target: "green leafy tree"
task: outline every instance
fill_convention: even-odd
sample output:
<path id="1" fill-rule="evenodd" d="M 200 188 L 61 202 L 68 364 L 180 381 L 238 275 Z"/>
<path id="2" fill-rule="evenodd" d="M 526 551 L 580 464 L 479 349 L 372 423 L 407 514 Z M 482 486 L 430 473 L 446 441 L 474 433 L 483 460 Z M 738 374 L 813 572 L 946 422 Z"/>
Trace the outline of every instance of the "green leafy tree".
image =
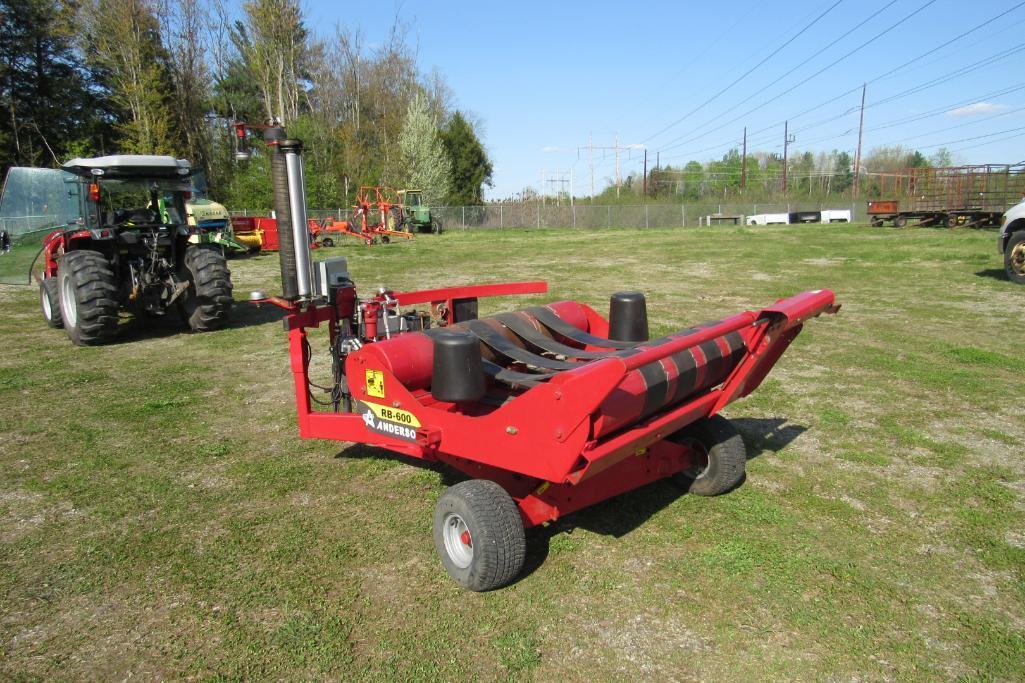
<path id="1" fill-rule="evenodd" d="M 686 199 L 696 199 L 700 197 L 704 189 L 705 183 L 705 171 L 703 165 L 699 162 L 692 160 L 684 166 L 682 174 L 682 193 Z"/>
<path id="2" fill-rule="evenodd" d="M 907 156 L 905 164 L 909 168 L 924 168 L 930 166 L 930 162 L 921 152 L 917 150 Z"/>
<path id="3" fill-rule="evenodd" d="M 83 13 L 85 25 L 84 42 L 87 57 L 103 76 L 105 88 L 121 112 L 117 128 L 120 135 L 119 152 L 172 154 L 179 151 L 175 137 L 173 108 L 169 99 L 174 95 L 166 51 L 161 41 L 158 21 L 150 6 L 141 0 L 92 0 Z"/>
<path id="4" fill-rule="evenodd" d="M 483 202 L 483 185 L 493 186 L 492 179 L 493 168 L 484 148 L 471 125 L 458 110 L 439 133 L 451 165 L 448 196 L 445 200 L 447 204 L 452 206 L 475 205 Z"/>
<path id="5" fill-rule="evenodd" d="M 850 155 L 846 152 L 840 152 L 835 154 L 833 169 L 834 176 L 831 185 L 832 190 L 838 192 L 844 192 L 851 188 L 853 184 L 853 162 Z"/>
<path id="6" fill-rule="evenodd" d="M 399 153 L 402 165 L 405 170 L 404 184 L 410 188 L 423 190 L 425 203 L 436 203 L 448 195 L 451 172 L 450 160 L 440 136 L 427 99 L 418 93 L 411 101 L 407 110 L 406 120 L 398 141 Z"/>

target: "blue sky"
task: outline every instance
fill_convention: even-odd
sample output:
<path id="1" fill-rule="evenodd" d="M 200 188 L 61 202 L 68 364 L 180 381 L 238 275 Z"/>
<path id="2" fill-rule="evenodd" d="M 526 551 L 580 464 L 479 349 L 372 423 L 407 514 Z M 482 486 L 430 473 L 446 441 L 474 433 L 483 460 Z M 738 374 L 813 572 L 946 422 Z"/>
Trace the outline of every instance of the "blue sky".
<path id="1" fill-rule="evenodd" d="M 684 2 L 532 2 L 498 3 L 467 2 L 339 3 L 328 0 L 305 0 L 308 23 L 323 38 L 331 37 L 334 25 L 360 26 L 368 43 L 384 42 L 396 11 L 406 18 L 422 69 L 439 68 L 456 94 L 456 105 L 482 120 L 484 140 L 495 167 L 495 185 L 488 198 L 506 197 L 528 186 L 539 187 L 542 170 L 572 172 L 576 194 L 587 194 L 590 182 L 587 154 L 576 151 L 591 136 L 597 146 L 637 146 L 621 156 L 622 174 L 640 170 L 645 147 L 651 164 L 659 151 L 664 164 L 718 158 L 740 140 L 745 124 L 749 132 L 749 151 L 780 151 L 784 120 L 790 119 L 794 152 L 856 149 L 860 85 L 867 80 L 864 149 L 899 143 L 932 155 L 943 142 L 963 163 L 1014 163 L 1025 158 L 1025 1 L 871 0 Z M 614 155 L 596 153 L 596 184 L 600 188 L 615 177 Z M 961 38 L 956 37 L 1010 9 L 1006 15 Z M 856 52 L 858 47 L 903 19 L 903 23 Z M 940 49 L 888 75 L 892 70 L 935 48 Z"/>

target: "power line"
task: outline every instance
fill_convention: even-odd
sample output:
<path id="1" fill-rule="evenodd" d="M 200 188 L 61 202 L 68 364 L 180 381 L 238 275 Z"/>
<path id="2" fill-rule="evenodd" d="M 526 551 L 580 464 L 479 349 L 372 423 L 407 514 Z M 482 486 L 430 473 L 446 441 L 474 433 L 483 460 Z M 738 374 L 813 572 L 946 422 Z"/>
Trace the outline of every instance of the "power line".
<path id="1" fill-rule="evenodd" d="M 965 31 L 958 35 L 886 72 L 867 81 L 868 84 L 874 83 L 943 48 L 948 48 L 950 43 L 960 39 L 976 31 L 1024 5 L 1024 1 L 1009 9 Z M 949 73 L 937 80 L 931 85 L 938 85 L 943 79 L 950 80 L 970 71 L 985 66 L 1009 55 L 1005 51 Z M 790 117 L 790 121 L 822 108 L 857 91 L 855 87 Z M 755 107 L 709 131 L 673 146 L 673 148 L 687 144 L 739 120 L 759 108 Z M 755 135 L 780 125 L 781 121 L 753 132 Z M 828 119 L 833 120 L 853 112 L 853 107 L 840 115 Z M 898 96 L 904 96 L 912 94 L 914 88 L 900 92 Z M 897 96 L 892 96 L 888 101 L 895 100 Z M 878 102 L 868 106 L 875 106 Z M 801 130 L 808 130 L 808 126 Z"/>
<path id="2" fill-rule="evenodd" d="M 983 146 L 1021 137 L 1021 133 L 1017 133 L 1006 137 L 992 140 L 951 150 L 948 150 L 952 153 L 955 153 L 970 149 L 972 149 Z"/>
<path id="3" fill-rule="evenodd" d="M 912 122 L 947 112 L 952 109 L 992 97 L 998 97 L 1025 89 L 1025 82 L 1007 88 L 987 93 L 948 104 L 921 114 L 916 114 L 893 121 L 886 124 L 873 127 L 872 131 Z M 824 119 L 800 128 L 797 132 L 804 132 L 841 118 L 849 114 L 853 113 L 854 109 L 850 109 L 842 114 Z M 909 89 L 900 94 L 906 96 L 914 93 Z M 868 108 L 880 104 L 880 101 L 866 106 Z M 890 97 L 887 103 L 898 98 Z"/>
<path id="4" fill-rule="evenodd" d="M 1020 131 L 1025 131 L 1025 126 L 1009 129 L 1008 129 L 987 134 L 954 140 L 945 141 L 943 142 L 930 145 L 921 146 L 920 149 L 929 149 L 939 147 L 943 147 L 961 142 L 973 141 L 1013 132 Z M 1011 139 L 1020 135 L 1014 135 L 1007 139 Z"/>
<path id="5" fill-rule="evenodd" d="M 768 55 L 736 79 L 687 113 L 682 117 L 641 141 L 644 143 L 674 127 L 715 100 L 768 61 L 817 23 L 839 5 L 844 0 L 837 0 L 833 4 L 809 23 L 804 26 L 799 32 L 787 40 Z"/>
<path id="6" fill-rule="evenodd" d="M 990 65 L 996 62 L 1014 55 L 1021 51 L 1025 50 L 1025 42 L 1009 50 L 1003 50 L 999 52 L 931 80 L 923 84 L 919 84 L 894 94 L 882 100 L 866 105 L 866 109 L 884 104 L 915 94 L 924 90 L 965 75 L 971 72 Z M 817 105 L 789 118 L 797 118 L 820 108 L 858 90 L 858 88 L 847 91 L 818 105 Z M 802 132 L 840 118 L 856 111 L 856 108 L 850 108 L 842 114 L 825 119 L 801 128 L 798 132 Z M 987 97 L 1010 93 L 1021 89 L 1025 86 L 1013 86 L 1004 91 L 981 96 L 979 97 Z M 755 131 L 752 135 L 756 136 L 766 131 L 773 129 L 782 123 L 781 121 Z M 716 149 L 732 143 L 723 143 L 689 154 L 694 154 L 711 149 Z M 700 139 L 704 135 L 701 135 L 673 146 L 678 147 L 693 141 Z M 878 76 L 868 81 L 870 83 L 879 80 L 883 76 Z M 679 158 L 688 154 L 678 154 L 668 158 Z M 741 119 L 743 115 L 732 120 L 732 122 Z M 1024 1 L 1017 6 L 1025 5 Z M 728 124 L 724 124 L 718 128 L 723 127 Z M 988 23 L 994 19 L 982 23 Z M 842 137 L 839 135 L 831 137 Z M 665 151 L 664 147 L 661 151 Z M 971 30 L 965 33 L 970 33 Z"/>
<path id="7" fill-rule="evenodd" d="M 766 101 L 710 131 L 706 131 L 705 135 L 737 121 L 760 108 L 788 94 L 800 86 L 805 84 L 869 45 L 909 20 L 936 2 L 936 0 L 928 0 L 912 12 L 843 55 L 824 67 L 787 89 Z M 661 148 L 662 152 L 680 145 L 671 145 L 678 139 L 670 141 L 670 146 Z M 741 101 L 741 105 L 752 98 L 748 97 Z M 686 141 L 679 144 L 686 144 Z"/>
<path id="8" fill-rule="evenodd" d="M 813 54 L 809 59 L 813 59 L 838 43 L 886 10 L 895 4 L 899 0 L 892 0 L 890 2 L 874 12 L 861 22 L 853 27 Z M 774 80 L 748 96 L 745 101 L 753 98 L 775 85 L 808 63 L 808 60 L 804 60 Z"/>
<path id="9" fill-rule="evenodd" d="M 733 29 L 742 23 L 757 9 L 762 6 L 761 0 L 755 0 L 744 14 L 735 22 L 726 29 L 721 32 L 699 53 L 684 66 L 673 74 L 674 76 L 681 73 L 685 73 L 716 45 L 723 37 L 732 33 Z"/>
<path id="10" fill-rule="evenodd" d="M 879 146 L 885 146 L 899 144 L 907 141 L 929 136 L 948 131 L 969 126 L 975 126 L 987 121 L 1023 111 L 1025 111 L 1025 107 L 1018 108 L 1005 111 L 982 118 L 951 126 L 923 133 L 902 138 L 898 140 L 881 143 L 875 143 Z M 808 145 L 833 139 L 847 135 L 847 133 L 824 137 L 808 141 Z M 866 129 L 870 132 L 878 131 L 881 127 Z"/>

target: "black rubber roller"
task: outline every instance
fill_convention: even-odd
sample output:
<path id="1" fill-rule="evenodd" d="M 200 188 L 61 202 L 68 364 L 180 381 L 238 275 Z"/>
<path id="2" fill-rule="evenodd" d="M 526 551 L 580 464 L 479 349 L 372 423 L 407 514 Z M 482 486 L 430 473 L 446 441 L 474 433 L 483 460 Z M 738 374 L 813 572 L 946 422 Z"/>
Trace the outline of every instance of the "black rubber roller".
<path id="1" fill-rule="evenodd" d="M 444 330 L 433 334 L 433 372 L 431 386 L 431 392 L 436 400 L 451 402 L 476 401 L 485 395 L 485 378 L 480 350 L 480 342 L 474 334 L 455 330 Z"/>
<path id="2" fill-rule="evenodd" d="M 609 329 L 609 339 L 625 342 L 641 342 L 649 340 L 645 297 L 643 293 L 636 291 L 626 291 L 613 294 L 610 300 Z"/>

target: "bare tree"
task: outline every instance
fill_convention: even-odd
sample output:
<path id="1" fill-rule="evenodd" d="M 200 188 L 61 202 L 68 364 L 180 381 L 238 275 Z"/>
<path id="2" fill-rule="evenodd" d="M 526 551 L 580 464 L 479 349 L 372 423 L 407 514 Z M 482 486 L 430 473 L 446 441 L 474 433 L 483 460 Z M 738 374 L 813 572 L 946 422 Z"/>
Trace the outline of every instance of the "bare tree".
<path id="1" fill-rule="evenodd" d="M 284 121 L 293 120 L 298 116 L 309 69 L 310 49 L 307 30 L 304 25 L 301 7 L 297 0 L 251 0 L 242 4 L 245 13 L 243 23 L 249 40 L 242 45 L 243 56 L 259 85 L 267 118 L 279 117 Z"/>
<path id="2" fill-rule="evenodd" d="M 169 103 L 173 113 L 177 130 L 182 139 L 188 157 L 205 168 L 209 162 L 209 135 L 203 120 L 210 91 L 210 74 L 204 54 L 204 27 L 209 8 L 203 0 L 157 0 L 157 15 L 164 30 L 163 41 L 169 56 L 169 65 L 173 94 Z"/>

